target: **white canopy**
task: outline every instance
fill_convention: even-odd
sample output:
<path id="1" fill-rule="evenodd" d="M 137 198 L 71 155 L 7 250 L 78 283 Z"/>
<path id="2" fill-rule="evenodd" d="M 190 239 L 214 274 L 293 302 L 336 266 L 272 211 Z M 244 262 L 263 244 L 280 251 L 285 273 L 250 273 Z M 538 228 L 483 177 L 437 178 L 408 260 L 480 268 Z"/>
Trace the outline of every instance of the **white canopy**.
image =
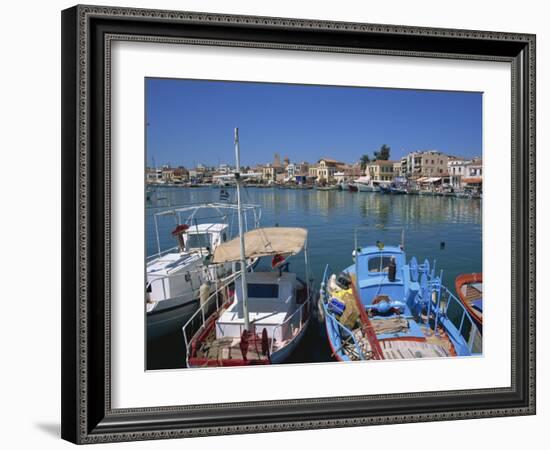
<path id="1" fill-rule="evenodd" d="M 303 248 L 307 239 L 307 230 L 303 228 L 279 227 L 273 227 L 269 228 L 260 228 L 244 233 L 246 259 L 272 255 L 280 255 L 289 256 L 299 253 Z M 213 263 L 221 263 L 241 260 L 240 249 L 240 238 L 236 238 L 228 242 L 222 244 L 217 247 L 214 252 Z"/>

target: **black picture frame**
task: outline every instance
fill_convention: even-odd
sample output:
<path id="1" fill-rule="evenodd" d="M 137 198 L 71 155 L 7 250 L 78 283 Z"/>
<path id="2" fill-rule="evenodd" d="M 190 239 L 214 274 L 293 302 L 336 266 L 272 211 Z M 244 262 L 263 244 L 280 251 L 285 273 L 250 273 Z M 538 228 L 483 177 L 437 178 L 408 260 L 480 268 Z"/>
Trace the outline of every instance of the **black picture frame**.
<path id="1" fill-rule="evenodd" d="M 526 34 L 337 22 L 91 6 L 75 6 L 62 12 L 62 438 L 77 443 L 89 443 L 352 426 L 535 414 L 535 35 Z M 512 324 L 512 386 L 505 388 L 257 402 L 233 404 L 161 407 L 117 410 L 111 408 L 110 373 L 110 207 L 110 44 L 115 40 L 137 40 L 174 43 L 191 40 L 198 45 L 221 45 L 329 52 L 340 52 L 510 62 L 512 67 L 512 212 Z"/>

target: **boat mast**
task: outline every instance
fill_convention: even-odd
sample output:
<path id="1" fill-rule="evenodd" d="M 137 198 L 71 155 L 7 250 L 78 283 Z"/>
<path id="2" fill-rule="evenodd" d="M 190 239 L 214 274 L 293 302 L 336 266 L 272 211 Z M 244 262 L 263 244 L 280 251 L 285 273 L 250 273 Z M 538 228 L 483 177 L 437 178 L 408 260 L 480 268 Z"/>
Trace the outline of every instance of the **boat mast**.
<path id="1" fill-rule="evenodd" d="M 238 214 L 238 220 L 240 243 L 241 269 L 242 297 L 242 302 L 245 330 L 249 331 L 250 327 L 248 309 L 248 297 L 246 275 L 246 260 L 245 245 L 243 225 L 241 200 L 240 193 L 240 153 L 238 128 L 234 128 L 234 137 L 236 161 L 236 169 L 235 174 L 237 198 Z"/>

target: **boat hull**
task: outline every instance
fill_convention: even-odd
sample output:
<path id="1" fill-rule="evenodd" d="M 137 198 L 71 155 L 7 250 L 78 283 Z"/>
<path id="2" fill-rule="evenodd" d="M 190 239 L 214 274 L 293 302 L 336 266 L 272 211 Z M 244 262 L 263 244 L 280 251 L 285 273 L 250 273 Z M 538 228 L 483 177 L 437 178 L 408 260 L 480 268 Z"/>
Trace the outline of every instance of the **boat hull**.
<path id="1" fill-rule="evenodd" d="M 199 302 L 198 298 L 191 300 L 182 298 L 163 301 L 171 304 L 162 308 L 157 311 L 154 310 L 147 314 L 147 340 L 162 338 L 163 337 L 180 330 L 195 312 L 198 308 Z"/>
<path id="2" fill-rule="evenodd" d="M 311 318 L 308 319 L 303 325 L 300 331 L 293 340 L 293 341 L 278 351 L 271 355 L 271 364 L 279 364 L 284 362 L 290 357 L 297 347 L 303 338 L 308 327 L 310 322 Z"/>
<path id="3" fill-rule="evenodd" d="M 478 283 L 482 283 L 482 273 L 474 273 L 470 274 L 463 274 L 458 276 L 455 281 L 455 289 L 459 299 L 480 331 L 482 331 L 483 321 L 483 316 L 476 311 L 472 306 L 462 291 L 462 287 L 469 284 Z"/>

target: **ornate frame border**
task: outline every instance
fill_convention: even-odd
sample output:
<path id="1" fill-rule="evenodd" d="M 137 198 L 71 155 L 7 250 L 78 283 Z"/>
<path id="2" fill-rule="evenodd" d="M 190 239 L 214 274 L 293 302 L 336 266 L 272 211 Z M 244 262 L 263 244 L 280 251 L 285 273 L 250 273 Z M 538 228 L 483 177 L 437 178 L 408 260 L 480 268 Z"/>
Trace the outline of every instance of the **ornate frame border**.
<path id="1" fill-rule="evenodd" d="M 351 426 L 535 414 L 535 35 L 354 23 L 89 6 L 76 6 L 63 12 L 62 17 L 62 107 L 63 187 L 62 210 L 63 233 L 62 352 L 62 437 L 76 443 L 88 443 Z M 512 384 L 510 388 L 351 397 L 342 397 L 177 407 L 112 410 L 110 399 L 110 92 L 111 43 L 117 40 L 334 52 L 340 52 L 420 57 L 506 61 L 512 63 L 512 303 Z M 288 411 L 290 406 L 316 410 L 309 420 L 300 420 Z M 380 401 L 398 400 L 400 409 L 385 415 Z M 265 408 L 278 411 L 271 420 L 259 420 L 253 416 Z M 452 399 L 462 406 L 446 409 L 438 400 Z M 476 396 L 483 396 L 482 407 L 466 402 Z M 149 33 L 153 24 L 162 25 L 155 36 Z M 353 406 L 357 401 L 367 409 L 363 413 Z M 207 420 L 215 409 L 219 414 L 218 420 Z M 248 410 L 247 416 L 237 412 L 240 408 Z"/>

